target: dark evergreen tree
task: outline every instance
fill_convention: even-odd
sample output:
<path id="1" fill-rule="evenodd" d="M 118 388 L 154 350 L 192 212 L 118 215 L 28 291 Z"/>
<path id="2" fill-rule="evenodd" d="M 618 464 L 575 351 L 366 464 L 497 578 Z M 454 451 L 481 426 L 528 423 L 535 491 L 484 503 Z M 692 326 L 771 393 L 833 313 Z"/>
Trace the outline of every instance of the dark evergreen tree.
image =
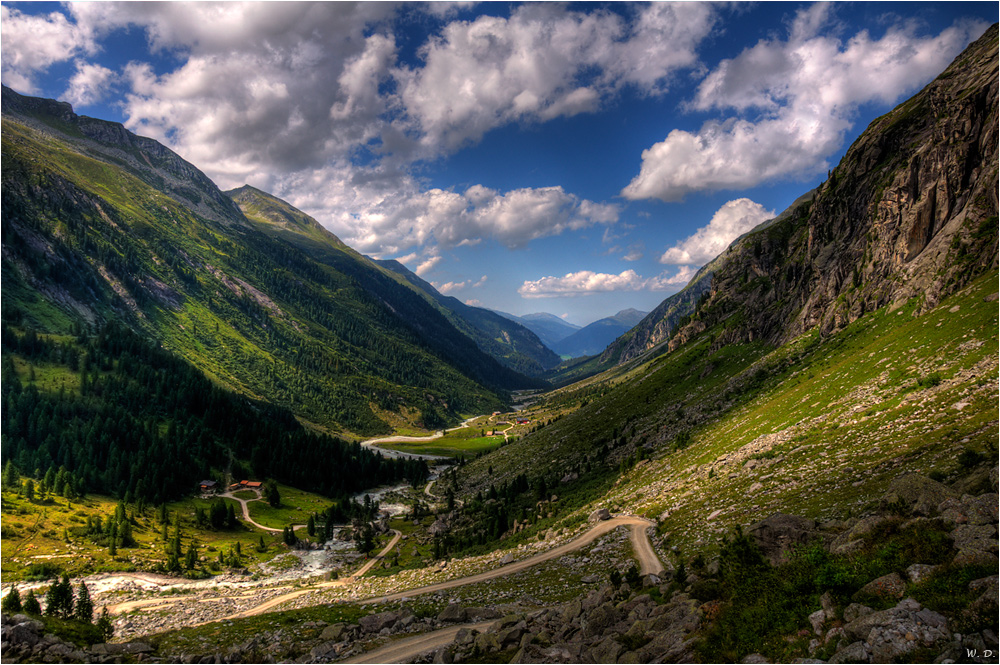
<path id="1" fill-rule="evenodd" d="M 50 586 L 46 596 L 46 609 L 45 614 L 53 616 L 58 616 L 64 618 L 72 617 L 74 605 L 73 590 L 68 576 L 64 575 L 61 581 L 56 581 Z"/>
<path id="2" fill-rule="evenodd" d="M 33 590 L 29 590 L 23 603 L 23 612 L 30 615 L 41 615 L 42 611 L 41 610 L 40 604 Z"/>
<path id="3" fill-rule="evenodd" d="M 16 585 L 14 585 L 0 604 L 0 608 L 5 612 L 12 614 L 20 612 L 22 609 L 22 604 L 19 590 Z"/>
<path id="4" fill-rule="evenodd" d="M 108 613 L 107 607 L 103 607 L 96 624 L 101 633 L 102 637 L 106 642 L 112 638 L 114 633 L 114 629 Z"/>
<path id="5" fill-rule="evenodd" d="M 73 615 L 78 620 L 87 623 L 91 623 L 93 619 L 93 613 L 94 609 L 92 600 L 91 600 L 87 586 L 81 581 L 79 585 L 76 598 L 75 609 Z"/>

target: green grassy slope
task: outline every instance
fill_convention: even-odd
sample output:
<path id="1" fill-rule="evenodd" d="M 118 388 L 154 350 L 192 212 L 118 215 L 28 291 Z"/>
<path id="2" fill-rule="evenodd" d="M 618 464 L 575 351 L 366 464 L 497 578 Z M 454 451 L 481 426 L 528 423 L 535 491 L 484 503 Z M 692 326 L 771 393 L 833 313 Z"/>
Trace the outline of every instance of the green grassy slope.
<path id="1" fill-rule="evenodd" d="M 282 200 L 249 186 L 226 192 L 240 207 L 249 220 L 265 234 L 289 243 L 319 262 L 351 275 L 370 288 L 389 284 L 385 277 L 407 289 L 394 294 L 397 299 L 419 297 L 441 314 L 456 328 L 475 342 L 478 348 L 508 368 L 529 375 L 535 375 L 558 363 L 558 357 L 543 345 L 529 330 L 487 310 L 468 306 L 454 298 L 445 296 L 396 261 L 373 261 L 351 249 L 312 218 Z M 521 381 L 526 386 L 543 386 L 541 382 Z"/>
<path id="2" fill-rule="evenodd" d="M 223 385 L 292 409 L 298 416 L 336 432 L 362 434 L 388 432 L 387 419 L 429 428 L 456 421 L 459 415 L 496 409 L 504 403 L 503 391 L 533 383 L 484 355 L 434 308 L 390 276 L 343 247 L 340 262 L 319 262 L 293 245 L 259 232 L 225 196 L 232 210 L 219 203 L 207 218 L 198 212 L 218 192 L 191 175 L 183 198 L 175 194 L 181 180 L 168 169 L 135 169 L 128 160 L 114 156 L 125 148 L 72 133 L 93 119 L 63 119 L 44 112 L 3 118 L 3 291 L 5 320 L 21 329 L 63 334 L 93 328 L 108 320 L 122 320 L 188 360 Z M 162 173 L 163 191 L 150 185 Z M 322 236 L 325 248 L 335 246 Z"/>
<path id="3" fill-rule="evenodd" d="M 996 153 L 997 33 L 995 26 L 925 90 L 876 122 L 854 143 L 836 172 L 811 199 L 735 242 L 716 266 L 711 289 L 679 323 L 668 343 L 601 374 L 556 391 L 534 410 L 541 429 L 461 469 L 468 496 L 526 474 L 552 488 L 567 478 L 563 493 L 577 491 L 567 477 L 578 473 L 582 492 L 587 478 L 612 479 L 634 467 L 605 500 L 657 518 L 686 543 L 710 536 L 723 523 L 754 521 L 779 508 L 829 516 L 869 500 L 886 480 L 908 471 L 948 473 L 964 447 L 995 453 L 997 434 L 997 266 Z M 947 197 L 936 194 L 943 181 L 951 188 Z"/>

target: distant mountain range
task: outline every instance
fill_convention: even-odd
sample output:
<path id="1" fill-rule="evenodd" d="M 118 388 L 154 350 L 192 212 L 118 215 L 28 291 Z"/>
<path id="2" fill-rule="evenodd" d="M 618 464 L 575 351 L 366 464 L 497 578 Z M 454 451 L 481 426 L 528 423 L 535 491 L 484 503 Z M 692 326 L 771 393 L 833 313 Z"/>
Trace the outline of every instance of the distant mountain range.
<path id="1" fill-rule="evenodd" d="M 582 328 L 580 326 L 570 323 L 553 314 L 542 312 L 516 316 L 505 312 L 495 311 L 501 316 L 516 322 L 535 333 L 538 337 L 549 349 L 553 349 L 555 344 Z"/>
<path id="2" fill-rule="evenodd" d="M 628 331 L 642 320 L 648 314 L 631 308 L 619 312 L 615 315 L 598 320 L 574 332 L 553 345 L 553 350 L 561 356 L 574 358 L 599 354 L 617 338 Z"/>

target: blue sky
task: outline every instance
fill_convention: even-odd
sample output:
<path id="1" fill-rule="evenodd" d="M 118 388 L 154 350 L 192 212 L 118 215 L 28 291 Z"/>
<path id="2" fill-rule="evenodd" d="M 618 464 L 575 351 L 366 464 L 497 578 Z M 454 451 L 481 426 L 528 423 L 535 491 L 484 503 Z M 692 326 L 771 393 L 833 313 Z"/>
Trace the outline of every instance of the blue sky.
<path id="1" fill-rule="evenodd" d="M 248 183 L 277 195 L 309 213 L 353 247 L 377 258 L 397 258 L 441 290 L 464 301 L 517 314 L 548 311 L 581 325 L 629 307 L 650 311 L 736 237 L 785 208 L 799 195 L 820 183 L 868 123 L 925 85 L 997 18 L 996 2 L 788 3 L 357 3 L 4 3 L 0 31 L 3 83 L 21 92 L 71 101 L 78 113 L 120 121 L 133 131 L 163 141 L 227 189 Z"/>

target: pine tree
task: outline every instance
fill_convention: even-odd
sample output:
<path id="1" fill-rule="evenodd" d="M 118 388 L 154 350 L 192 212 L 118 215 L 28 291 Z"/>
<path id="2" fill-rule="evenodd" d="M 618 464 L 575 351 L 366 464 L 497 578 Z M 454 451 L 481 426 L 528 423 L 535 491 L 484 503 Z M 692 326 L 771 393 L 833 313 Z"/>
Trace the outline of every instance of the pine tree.
<path id="1" fill-rule="evenodd" d="M 0 603 L 0 608 L 5 612 L 13 614 L 22 611 L 22 604 L 19 591 L 15 585 L 3 599 L 2 603 Z"/>
<path id="2" fill-rule="evenodd" d="M 61 581 L 54 582 L 49 588 L 46 597 L 46 614 L 68 618 L 73 615 L 74 603 L 72 587 L 68 575 L 64 575 Z"/>
<path id="3" fill-rule="evenodd" d="M 33 478 L 28 478 L 24 486 L 24 494 L 27 500 L 32 501 L 35 497 L 35 484 Z"/>
<path id="4" fill-rule="evenodd" d="M 316 534 L 316 529 L 314 516 L 310 513 L 307 524 L 307 532 L 310 537 L 314 537 Z"/>
<path id="5" fill-rule="evenodd" d="M 23 603 L 22 611 L 27 614 L 32 615 L 41 615 L 42 611 L 41 610 L 40 604 L 33 590 L 29 590 Z"/>
<path id="6" fill-rule="evenodd" d="M 186 556 L 186 568 L 189 570 L 194 570 L 197 564 L 197 548 L 193 540 L 189 546 Z"/>
<path id="7" fill-rule="evenodd" d="M 74 612 L 74 617 L 78 620 L 90 624 L 93 620 L 93 613 L 94 609 L 92 600 L 90 599 L 89 592 L 84 582 L 81 581 L 78 588 L 76 599 L 76 604 Z"/>
<path id="8" fill-rule="evenodd" d="M 107 607 L 103 607 L 101 613 L 101 614 L 96 624 L 100 630 L 102 637 L 105 641 L 110 640 L 114 633 L 113 626 L 109 617 Z"/>
<path id="9" fill-rule="evenodd" d="M 2 483 L 4 488 L 8 490 L 12 490 L 16 489 L 20 479 L 20 475 L 17 469 L 9 459 L 4 469 Z"/>

